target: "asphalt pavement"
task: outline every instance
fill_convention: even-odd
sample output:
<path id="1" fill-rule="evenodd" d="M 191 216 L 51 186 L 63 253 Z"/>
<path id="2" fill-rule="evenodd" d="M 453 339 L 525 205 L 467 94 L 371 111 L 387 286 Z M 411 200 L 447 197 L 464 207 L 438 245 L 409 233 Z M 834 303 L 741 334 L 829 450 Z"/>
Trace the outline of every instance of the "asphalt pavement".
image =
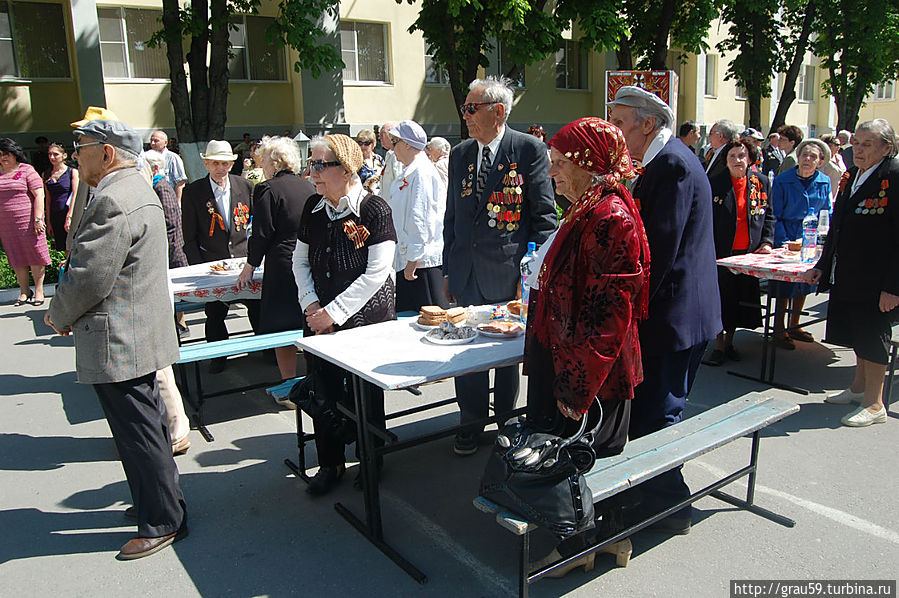
<path id="1" fill-rule="evenodd" d="M 420 586 L 362 537 L 333 508 L 337 500 L 361 514 L 362 494 L 351 487 L 358 467 L 352 464 L 338 489 L 326 497 L 311 498 L 282 461 L 296 456 L 295 413 L 281 409 L 260 390 L 211 399 L 206 417 L 216 441 L 209 443 L 192 430 L 190 453 L 176 458 L 190 515 L 190 537 L 155 555 L 131 563 L 114 560 L 119 547 L 134 536 L 134 526 L 122 516 L 131 499 L 108 427 L 92 387 L 75 383 L 73 340 L 57 336 L 41 322 L 45 307 L 14 307 L 4 300 L 0 313 L 0 596 L 248 596 L 337 596 L 504 597 L 517 595 L 517 539 L 471 505 L 489 449 L 489 437 L 475 457 L 455 458 L 450 437 L 387 456 L 381 491 L 386 539 L 430 578 Z M 728 370 L 757 374 L 761 350 L 760 331 L 739 331 L 736 344 L 744 359 L 717 368 L 702 366 L 689 401 L 688 416 L 751 393 L 785 398 L 801 404 L 801 412 L 764 430 L 755 502 L 797 521 L 790 529 L 708 497 L 696 503 L 692 533 L 673 537 L 643 531 L 633 537 L 635 551 L 628 568 L 616 568 L 612 555 L 599 555 L 593 572 L 575 571 L 563 579 L 538 581 L 531 589 L 531 596 L 728 597 L 730 580 L 896 579 L 899 570 L 899 515 L 896 474 L 899 469 L 899 407 L 894 407 L 887 423 L 859 429 L 842 427 L 839 420 L 851 407 L 825 404 L 824 393 L 845 388 L 852 378 L 854 359 L 850 350 L 818 343 L 798 343 L 795 352 L 778 351 L 776 379 L 809 389 L 804 396 L 729 375 Z M 683 471 L 692 488 L 704 486 L 747 463 L 750 441 L 742 439 L 690 462 Z M 227 388 L 279 377 L 273 360 L 258 354 L 231 359 L 224 374 L 206 377 L 210 388 Z M 455 406 L 398 420 L 394 431 L 401 437 L 441 428 L 458 421 Z M 387 393 L 389 412 L 454 394 L 451 381 L 425 386 L 423 399 L 406 392 Z M 554 545 L 552 538 L 538 531 L 533 540 L 533 555 L 540 556 Z M 187 316 L 194 337 L 202 335 L 202 313 Z M 228 320 L 232 331 L 248 327 L 239 311 Z M 809 297 L 809 310 L 820 312 L 820 298 Z M 746 482 L 737 482 L 728 491 L 739 496 Z M 820 340 L 824 324 L 808 328 Z"/>

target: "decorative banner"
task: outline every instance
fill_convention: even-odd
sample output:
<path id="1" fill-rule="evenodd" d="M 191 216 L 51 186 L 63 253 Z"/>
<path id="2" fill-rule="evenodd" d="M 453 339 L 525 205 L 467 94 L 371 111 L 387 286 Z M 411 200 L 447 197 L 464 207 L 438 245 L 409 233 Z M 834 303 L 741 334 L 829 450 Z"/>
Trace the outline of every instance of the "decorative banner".
<path id="1" fill-rule="evenodd" d="M 677 120 L 677 104 L 679 85 L 678 75 L 673 71 L 646 71 L 628 70 L 626 71 L 606 71 L 606 116 L 608 120 L 610 109 L 607 105 L 613 101 L 618 90 L 625 86 L 636 86 L 655 94 L 670 106 Z"/>

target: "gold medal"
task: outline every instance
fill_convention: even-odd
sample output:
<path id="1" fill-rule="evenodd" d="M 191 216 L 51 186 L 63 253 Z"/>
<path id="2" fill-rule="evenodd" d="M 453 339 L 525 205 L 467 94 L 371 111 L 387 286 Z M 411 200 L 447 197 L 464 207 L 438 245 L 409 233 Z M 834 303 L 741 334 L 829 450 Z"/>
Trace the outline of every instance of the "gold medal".
<path id="1" fill-rule="evenodd" d="M 520 195 L 522 195 L 522 190 L 520 186 L 516 186 L 514 192 L 515 190 L 515 194 Z"/>
<path id="2" fill-rule="evenodd" d="M 509 171 L 509 177 L 511 177 L 513 178 L 517 176 L 517 174 L 516 170 L 513 169 Z"/>
<path id="3" fill-rule="evenodd" d="M 504 228 L 505 224 L 504 222 L 500 221 L 498 221 L 496 225 L 496 228 L 500 230 L 501 230 Z M 492 220 L 491 222 L 493 222 Z"/>
<path id="4" fill-rule="evenodd" d="M 493 205 L 492 203 L 488 203 L 486 207 L 489 213 L 490 212 L 492 211 L 494 206 Z"/>
<path id="5" fill-rule="evenodd" d="M 500 207 L 499 205 L 494 205 L 492 209 L 494 213 L 499 213 L 501 208 Z"/>

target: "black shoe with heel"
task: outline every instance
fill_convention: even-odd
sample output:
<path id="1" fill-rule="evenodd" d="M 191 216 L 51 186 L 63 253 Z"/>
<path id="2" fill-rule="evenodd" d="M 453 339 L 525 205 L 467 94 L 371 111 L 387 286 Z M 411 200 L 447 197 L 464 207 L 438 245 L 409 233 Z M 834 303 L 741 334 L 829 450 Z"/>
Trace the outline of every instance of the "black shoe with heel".
<path id="1" fill-rule="evenodd" d="M 321 466 L 316 474 L 309 483 L 306 492 L 315 496 L 321 496 L 331 491 L 339 482 L 345 472 L 345 465 L 338 466 Z"/>

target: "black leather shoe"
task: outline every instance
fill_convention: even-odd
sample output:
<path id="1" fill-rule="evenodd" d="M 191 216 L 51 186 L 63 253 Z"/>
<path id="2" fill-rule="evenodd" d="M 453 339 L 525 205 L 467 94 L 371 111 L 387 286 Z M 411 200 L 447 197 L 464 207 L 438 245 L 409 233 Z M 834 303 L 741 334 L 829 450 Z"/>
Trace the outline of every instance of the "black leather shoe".
<path id="1" fill-rule="evenodd" d="M 670 516 L 654 523 L 646 528 L 647 531 L 676 535 L 686 535 L 690 533 L 692 522 L 689 517 L 680 517 Z"/>
<path id="2" fill-rule="evenodd" d="M 721 366 L 725 362 L 726 358 L 725 352 L 715 349 L 705 361 L 704 363 L 711 366 L 716 367 Z"/>
<path id="3" fill-rule="evenodd" d="M 226 366 L 226 358 L 222 357 L 218 358 L 210 359 L 209 373 L 213 374 L 217 374 L 223 372 Z"/>
<path id="4" fill-rule="evenodd" d="M 345 465 L 333 467 L 320 467 L 318 471 L 311 481 L 305 491 L 311 495 L 318 496 L 323 495 L 331 491 L 337 484 L 345 472 Z"/>

